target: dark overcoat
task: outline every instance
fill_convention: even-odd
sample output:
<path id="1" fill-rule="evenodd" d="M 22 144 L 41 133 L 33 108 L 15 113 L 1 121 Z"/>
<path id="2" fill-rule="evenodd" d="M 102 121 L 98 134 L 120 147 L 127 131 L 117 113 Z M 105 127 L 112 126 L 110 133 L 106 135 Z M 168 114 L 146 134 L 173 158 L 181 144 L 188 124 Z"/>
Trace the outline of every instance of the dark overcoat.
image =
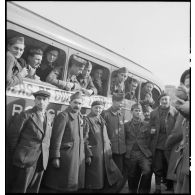
<path id="1" fill-rule="evenodd" d="M 56 158 L 60 158 L 60 168 L 54 168 L 50 162 L 45 174 L 45 185 L 55 190 L 58 190 L 63 192 L 68 191 L 75 191 L 79 189 L 84 187 L 85 169 L 84 143 L 83 138 L 83 117 L 79 114 L 74 114 L 70 106 L 65 110 L 58 114 L 54 120 L 53 131 L 51 141 L 50 159 Z"/>
<path id="2" fill-rule="evenodd" d="M 102 131 L 103 149 L 102 153 L 103 157 L 103 161 L 102 163 L 98 163 L 96 162 L 100 159 L 97 159 L 101 151 L 98 151 L 98 144 L 97 136 L 96 132 L 101 132 L 97 130 L 94 128 L 96 127 L 94 118 L 91 113 L 85 118 L 85 126 L 84 130 L 85 134 L 85 148 L 86 158 L 90 156 L 91 158 L 92 156 L 92 161 L 91 165 L 86 167 L 86 176 L 85 180 L 86 182 L 85 184 L 87 188 L 89 188 L 93 189 L 93 188 L 97 189 L 100 182 L 101 176 L 99 173 L 103 170 L 104 170 L 108 180 L 108 183 L 111 185 L 115 184 L 121 180 L 123 179 L 123 177 L 120 171 L 114 162 L 112 158 L 112 153 L 110 145 L 110 141 L 107 134 L 107 131 L 104 119 L 100 116 L 101 124 L 102 122 L 102 127 L 101 131 Z"/>
<path id="3" fill-rule="evenodd" d="M 46 118 L 46 126 L 45 131 L 43 125 L 43 124 L 38 117 L 36 113 L 37 110 L 35 106 L 33 108 L 26 111 L 22 112 L 14 123 L 8 128 L 7 137 L 8 144 L 9 150 L 13 155 L 12 159 L 13 165 L 17 166 L 21 168 L 27 168 L 33 166 L 37 161 L 41 153 L 43 158 L 42 157 L 43 168 L 46 169 L 48 161 L 49 155 L 50 140 L 52 129 L 51 123 L 52 121 L 52 117 L 48 112 Z"/>
<path id="4" fill-rule="evenodd" d="M 160 122 L 159 107 L 155 108 L 150 114 L 150 126 L 151 128 L 155 128 L 156 130 L 155 134 L 152 135 L 151 140 L 151 145 L 150 145 L 153 157 L 154 157 L 156 148 L 159 135 L 160 127 Z M 166 132 L 167 136 L 169 136 L 175 125 L 176 119 L 177 119 L 178 111 L 172 106 L 170 106 L 170 108 L 166 117 L 165 122 L 166 128 Z M 167 160 L 169 160 L 170 153 L 170 149 L 169 149 L 165 151 Z"/>
<path id="5" fill-rule="evenodd" d="M 176 163 L 180 156 L 180 154 L 177 150 L 183 137 L 182 130 L 182 123 L 184 119 L 184 117 L 180 114 L 179 114 L 176 121 L 175 126 L 171 133 L 168 137 L 165 145 L 166 147 L 167 148 L 171 150 L 170 155 L 169 163 L 168 164 L 167 179 L 169 179 L 175 181 L 176 181 L 176 176 L 175 169 Z"/>

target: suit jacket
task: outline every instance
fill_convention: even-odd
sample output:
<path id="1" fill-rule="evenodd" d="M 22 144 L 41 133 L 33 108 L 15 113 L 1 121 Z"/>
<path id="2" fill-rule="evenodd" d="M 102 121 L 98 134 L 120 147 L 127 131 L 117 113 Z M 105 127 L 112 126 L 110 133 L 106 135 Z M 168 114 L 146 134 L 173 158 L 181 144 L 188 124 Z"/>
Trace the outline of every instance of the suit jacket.
<path id="1" fill-rule="evenodd" d="M 51 123 L 51 115 L 47 113 L 46 116 L 46 123 L 45 128 L 44 130 L 43 124 L 40 120 L 37 114 L 37 109 L 38 108 L 34 107 L 33 108 L 23 112 L 18 116 L 17 120 L 13 121 L 13 122 L 8 129 L 7 137 L 8 143 L 9 148 L 13 155 L 13 164 L 18 167 L 25 168 L 33 166 L 37 161 L 40 155 L 42 154 L 43 166 L 44 169 L 46 169 L 48 161 L 49 154 L 50 140 L 52 128 Z"/>
<path id="2" fill-rule="evenodd" d="M 155 108 L 150 114 L 150 127 L 156 129 L 156 131 L 154 135 L 152 135 L 151 144 L 151 148 L 153 155 L 155 154 L 155 150 L 156 148 L 159 135 L 160 127 L 160 120 L 159 111 L 159 107 Z M 166 122 L 166 130 L 167 136 L 169 136 L 175 125 L 176 119 L 177 121 L 178 111 L 172 106 L 171 105 L 165 120 Z M 168 156 L 167 157 L 170 155 L 167 153 Z M 170 153 L 170 150 L 169 151 Z"/>
<path id="3" fill-rule="evenodd" d="M 143 121 L 141 121 L 140 130 L 137 136 L 135 134 L 134 130 L 132 126 L 132 120 L 124 124 L 126 143 L 126 157 L 129 158 L 132 151 L 133 146 L 137 140 L 137 143 L 140 149 L 144 154 L 147 158 L 152 156 L 152 154 L 149 148 L 150 136 L 150 130 L 147 122 Z"/>
<path id="4" fill-rule="evenodd" d="M 23 82 L 23 80 L 20 74 L 20 72 L 22 69 L 21 65 L 20 65 L 16 59 L 11 53 L 12 52 L 7 51 L 6 68 L 6 72 L 7 76 L 6 81 L 7 87 L 11 87 L 21 83 Z"/>

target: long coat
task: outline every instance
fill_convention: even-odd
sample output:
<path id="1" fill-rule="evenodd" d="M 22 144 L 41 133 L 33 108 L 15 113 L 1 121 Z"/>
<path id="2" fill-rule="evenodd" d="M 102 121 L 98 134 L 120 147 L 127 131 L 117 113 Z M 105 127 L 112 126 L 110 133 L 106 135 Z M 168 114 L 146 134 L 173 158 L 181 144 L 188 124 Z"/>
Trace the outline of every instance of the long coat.
<path id="1" fill-rule="evenodd" d="M 21 83 L 23 82 L 22 75 L 21 77 L 20 72 L 22 69 L 21 65 L 20 65 L 16 59 L 12 54 L 11 52 L 7 51 L 6 68 L 6 75 L 7 73 L 6 81 L 7 87 L 11 87 Z"/>
<path id="2" fill-rule="evenodd" d="M 95 120 L 93 115 L 90 113 L 85 119 L 85 126 L 84 130 L 85 134 L 85 148 L 86 158 L 88 157 L 92 157 L 92 160 L 91 165 L 86 167 L 86 171 L 85 184 L 86 188 L 93 189 L 98 189 L 102 188 L 101 179 L 102 179 L 102 175 L 101 173 L 105 171 L 108 181 L 109 184 L 112 185 L 119 181 L 123 179 L 122 175 L 120 171 L 114 162 L 112 158 L 112 153 L 110 145 L 110 141 L 108 137 L 104 119 L 100 116 L 101 124 L 102 128 L 98 130 L 96 125 L 96 120 Z M 102 130 L 102 144 L 103 142 L 102 148 L 102 152 L 97 149 L 101 148 L 99 147 L 100 141 L 98 141 L 98 136 L 97 134 L 101 132 Z"/>
<path id="3" fill-rule="evenodd" d="M 171 133 L 168 137 L 166 141 L 166 142 L 165 146 L 171 150 L 170 157 L 168 165 L 167 178 L 168 179 L 175 181 L 176 181 L 176 176 L 175 169 L 176 163 L 180 155 L 181 154 L 177 151 L 176 151 L 178 148 L 183 136 L 182 131 L 182 123 L 184 119 L 182 115 L 180 114 L 179 114 L 176 121 L 175 126 Z"/>
<path id="4" fill-rule="evenodd" d="M 150 114 L 150 126 L 151 128 L 155 128 L 156 130 L 155 134 L 152 135 L 151 141 L 151 145 L 150 145 L 153 157 L 154 157 L 156 148 L 159 135 L 160 127 L 160 122 L 159 107 L 155 108 Z M 178 111 L 172 106 L 171 105 L 165 120 L 166 122 L 166 132 L 167 136 L 169 136 L 175 125 L 176 119 L 177 119 Z M 167 150 L 166 151 L 166 156 L 167 160 L 169 159 L 170 151 L 170 149 L 169 149 Z"/>
<path id="5" fill-rule="evenodd" d="M 117 154 L 124 154 L 126 151 L 125 138 L 124 125 L 124 121 L 125 119 L 121 112 L 114 112 L 111 106 L 110 108 L 103 112 L 102 111 L 102 116 L 106 123 L 107 130 L 108 136 L 111 142 L 112 153 Z"/>
<path id="6" fill-rule="evenodd" d="M 22 112 L 14 123 L 8 128 L 7 137 L 8 144 L 9 150 L 13 155 L 12 159 L 13 165 L 17 166 L 21 168 L 27 168 L 33 166 L 37 161 L 41 153 L 42 153 L 42 163 L 44 169 L 46 169 L 48 161 L 49 155 L 50 139 L 52 130 L 51 121 L 52 121 L 51 116 L 48 112 L 46 118 L 46 126 L 45 131 L 43 125 L 43 124 L 38 117 L 36 113 L 37 110 L 35 106 L 33 108 L 26 111 Z"/>
<path id="7" fill-rule="evenodd" d="M 67 109 L 57 115 L 57 116 L 54 120 L 53 131 L 51 141 L 50 159 L 56 158 L 60 158 L 60 168 L 54 168 L 50 162 L 47 168 L 45 176 L 45 185 L 55 190 L 64 191 L 62 192 L 69 191 L 75 191 L 79 189 L 84 187 L 85 169 L 84 143 L 83 136 L 83 120 L 81 114 L 74 114 L 70 106 Z"/>

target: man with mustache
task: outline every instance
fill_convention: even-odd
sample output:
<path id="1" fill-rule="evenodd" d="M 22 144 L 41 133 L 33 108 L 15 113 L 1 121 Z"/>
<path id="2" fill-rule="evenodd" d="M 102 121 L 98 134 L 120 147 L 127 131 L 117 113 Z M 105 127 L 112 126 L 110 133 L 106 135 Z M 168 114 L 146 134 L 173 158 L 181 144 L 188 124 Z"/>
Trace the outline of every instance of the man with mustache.
<path id="1" fill-rule="evenodd" d="M 62 112 L 58 114 L 54 121 L 53 131 L 51 140 L 50 155 L 50 161 L 45 177 L 45 182 L 44 184 L 54 192 L 74 192 L 84 187 L 84 180 L 85 166 L 84 151 L 83 128 L 83 119 L 80 113 L 80 111 L 82 104 L 82 97 L 81 92 L 76 92 L 75 94 L 71 95 L 70 100 L 70 105 Z"/>

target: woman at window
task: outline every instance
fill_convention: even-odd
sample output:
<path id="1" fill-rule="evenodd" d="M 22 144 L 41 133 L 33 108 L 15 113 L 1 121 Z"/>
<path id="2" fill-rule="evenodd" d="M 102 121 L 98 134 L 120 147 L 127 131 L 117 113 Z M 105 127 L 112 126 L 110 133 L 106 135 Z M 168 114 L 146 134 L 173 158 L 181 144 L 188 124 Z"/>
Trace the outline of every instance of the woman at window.
<path id="1" fill-rule="evenodd" d="M 24 51 L 25 46 L 24 41 L 24 37 L 13 37 L 8 41 L 7 50 L 7 56 L 6 75 L 7 75 L 6 82 L 7 88 L 13 86 L 14 86 L 23 82 L 23 78 L 28 74 L 27 68 L 26 67 L 22 67 L 20 63 L 18 61 L 22 55 Z"/>

